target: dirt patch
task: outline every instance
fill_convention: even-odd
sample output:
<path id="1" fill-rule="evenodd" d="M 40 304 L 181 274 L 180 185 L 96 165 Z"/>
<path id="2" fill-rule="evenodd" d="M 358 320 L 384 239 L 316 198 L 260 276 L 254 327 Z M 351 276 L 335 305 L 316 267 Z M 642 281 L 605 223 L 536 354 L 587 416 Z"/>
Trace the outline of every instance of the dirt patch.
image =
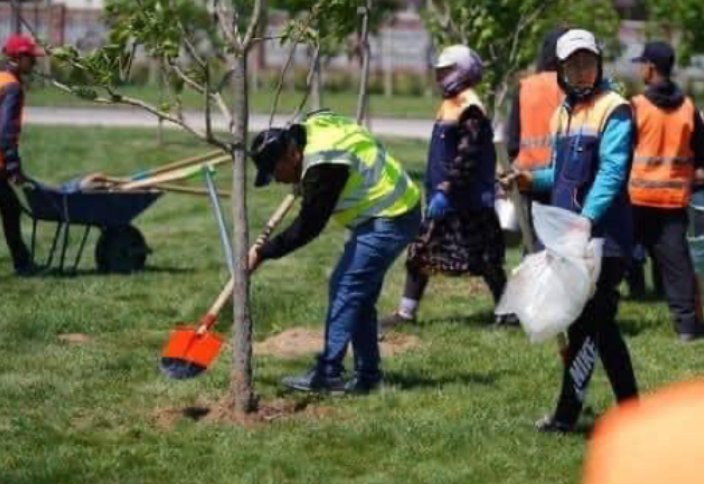
<path id="1" fill-rule="evenodd" d="M 86 334 L 80 333 L 66 333 L 64 334 L 59 334 L 58 339 L 63 342 L 73 345 L 79 345 L 86 344 L 90 342 L 92 338 Z"/>
<path id="2" fill-rule="evenodd" d="M 320 400 L 314 396 L 306 398 L 297 400 L 281 398 L 270 401 L 258 402 L 255 410 L 244 416 L 237 415 L 231 410 L 232 406 L 230 399 L 227 397 L 208 405 L 199 405 L 182 408 L 166 408 L 155 411 L 153 415 L 155 425 L 162 430 L 170 430 L 179 420 L 186 419 L 208 423 L 224 424 L 233 424 L 248 427 L 265 424 L 281 420 L 289 420 L 297 418 L 323 418 L 331 416 L 335 413 L 335 408 L 316 404 Z"/>
<path id="3" fill-rule="evenodd" d="M 301 327 L 295 327 L 272 336 L 261 342 L 254 344 L 254 356 L 272 356 L 284 359 L 293 359 L 318 352 L 323 348 L 323 338 L 320 330 Z M 386 336 L 379 346 L 383 357 L 393 356 L 409 350 L 419 345 L 419 340 L 416 336 L 392 332 Z"/>

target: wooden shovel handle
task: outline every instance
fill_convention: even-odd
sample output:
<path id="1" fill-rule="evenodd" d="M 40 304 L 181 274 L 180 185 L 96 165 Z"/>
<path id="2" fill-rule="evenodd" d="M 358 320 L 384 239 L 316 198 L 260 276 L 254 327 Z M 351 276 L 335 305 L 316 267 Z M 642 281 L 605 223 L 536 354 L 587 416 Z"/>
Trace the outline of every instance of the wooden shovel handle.
<path id="1" fill-rule="evenodd" d="M 142 189 L 155 186 L 161 184 L 175 181 L 192 176 L 195 169 L 200 165 L 207 164 L 205 165 L 215 166 L 231 160 L 230 155 L 224 155 L 220 157 L 203 161 L 178 168 L 176 168 L 135 181 L 131 181 L 120 186 L 120 190 L 127 190 Z"/>
<path id="2" fill-rule="evenodd" d="M 230 297 L 234 287 L 234 278 L 230 278 L 208 311 L 203 317 L 200 322 L 199 333 L 206 331 L 215 324 L 217 316 Z M 276 227 L 285 216 L 292 206 L 296 198 L 294 194 L 288 194 L 270 218 L 254 244 L 253 248 L 263 245 Z"/>
<path id="3" fill-rule="evenodd" d="M 203 162 L 223 154 L 222 150 L 216 150 L 175 161 L 167 164 L 140 172 L 130 176 L 129 179 L 134 181 L 139 180 L 156 175 Z"/>

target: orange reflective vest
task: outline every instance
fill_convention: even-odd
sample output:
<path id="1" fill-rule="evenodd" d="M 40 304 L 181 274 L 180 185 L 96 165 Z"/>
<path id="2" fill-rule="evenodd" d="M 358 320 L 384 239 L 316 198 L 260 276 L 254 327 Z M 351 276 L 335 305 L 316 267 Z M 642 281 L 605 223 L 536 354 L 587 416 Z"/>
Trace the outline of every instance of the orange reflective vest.
<path id="1" fill-rule="evenodd" d="M 3 92 L 8 85 L 20 83 L 18 79 L 15 75 L 10 72 L 6 71 L 0 71 L 0 103 L 3 97 Z M 3 123 L 18 123 L 21 121 L 18 119 L 6 119 L 0 120 Z M 0 151 L 0 169 L 4 167 L 5 163 L 3 154 L 1 149 Z"/>
<path id="2" fill-rule="evenodd" d="M 688 97 L 679 108 L 672 110 L 664 110 L 651 103 L 644 95 L 638 95 L 632 99 L 637 129 L 637 139 L 629 185 L 629 194 L 633 205 L 663 208 L 685 208 L 689 203 L 694 175 L 694 156 L 691 146 L 696 108 Z"/>
<path id="3" fill-rule="evenodd" d="M 518 155 L 514 161 L 514 165 L 517 169 L 532 170 L 549 165 L 551 155 L 551 143 L 550 120 L 563 101 L 564 94 L 558 84 L 556 72 L 541 72 L 530 76 L 520 81 L 519 97 L 520 115 L 520 146 Z"/>

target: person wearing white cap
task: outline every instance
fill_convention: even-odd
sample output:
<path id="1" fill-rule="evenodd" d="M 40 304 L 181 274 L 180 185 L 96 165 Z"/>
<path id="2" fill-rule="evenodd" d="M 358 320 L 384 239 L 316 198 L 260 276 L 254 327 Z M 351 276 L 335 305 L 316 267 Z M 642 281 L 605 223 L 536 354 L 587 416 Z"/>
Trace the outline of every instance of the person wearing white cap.
<path id="1" fill-rule="evenodd" d="M 632 249 L 633 234 L 631 209 L 628 197 L 627 184 L 632 156 L 633 123 L 631 110 L 627 101 L 610 89 L 608 83 L 603 81 L 601 51 L 593 35 L 586 30 L 572 29 L 562 35 L 557 42 L 558 78 L 567 98 L 554 114 L 551 124 L 552 141 L 551 166 L 535 171 L 518 171 L 503 178 L 502 183 L 517 182 L 520 189 L 550 192 L 551 204 L 581 215 L 592 228 L 592 236 L 605 239 L 601 269 L 595 293 L 575 322 L 568 329 L 569 345 L 564 355 L 562 387 L 555 412 L 536 422 L 539 431 L 568 432 L 574 429 L 582 409 L 588 384 L 596 364 L 597 356 L 601 359 L 617 400 L 621 402 L 637 396 L 637 387 L 628 349 L 615 321 L 619 298 L 618 286 L 623 278 Z"/>
<path id="2" fill-rule="evenodd" d="M 482 275 L 497 302 L 505 285 L 503 234 L 494 208 L 496 156 L 491 123 L 480 100 L 473 88 L 482 80 L 483 65 L 479 55 L 465 45 L 454 45 L 443 49 L 435 64 L 436 79 L 442 94 L 443 100 L 438 111 L 430 142 L 425 180 L 427 207 L 419 236 L 408 248 L 407 275 L 403 296 L 395 313 L 381 320 L 382 331 L 398 324 L 413 321 L 431 274 L 440 273 L 452 275 Z"/>

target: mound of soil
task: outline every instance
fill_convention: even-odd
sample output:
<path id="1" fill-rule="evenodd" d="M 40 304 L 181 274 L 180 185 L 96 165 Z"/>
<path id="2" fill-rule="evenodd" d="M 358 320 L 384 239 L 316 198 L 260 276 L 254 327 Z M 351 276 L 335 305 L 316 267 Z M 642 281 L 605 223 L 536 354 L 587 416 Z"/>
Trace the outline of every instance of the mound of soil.
<path id="1" fill-rule="evenodd" d="M 240 425 L 249 427 L 255 425 L 268 423 L 279 420 L 286 420 L 294 418 L 321 418 L 331 416 L 336 410 L 332 407 L 313 404 L 319 400 L 314 396 L 296 400 L 281 398 L 270 401 L 258 402 L 255 410 L 243 416 L 234 414 L 230 399 L 226 397 L 210 404 L 191 406 L 183 408 L 172 408 L 158 409 L 153 415 L 156 426 L 164 430 L 170 430 L 180 419 L 187 419 L 218 424 L 226 423 Z"/>
<path id="2" fill-rule="evenodd" d="M 66 333 L 64 334 L 59 334 L 58 339 L 63 342 L 73 345 L 79 345 L 88 343 L 91 341 L 91 337 L 85 334 L 81 333 Z"/>
<path id="3" fill-rule="evenodd" d="M 318 352 L 323 348 L 323 340 L 322 331 L 303 327 L 294 327 L 272 336 L 263 341 L 254 344 L 254 355 L 259 356 L 272 356 L 283 359 L 293 359 Z M 402 353 L 419 345 L 419 339 L 412 335 L 391 332 L 387 334 L 380 346 L 382 356 L 387 357 Z"/>

